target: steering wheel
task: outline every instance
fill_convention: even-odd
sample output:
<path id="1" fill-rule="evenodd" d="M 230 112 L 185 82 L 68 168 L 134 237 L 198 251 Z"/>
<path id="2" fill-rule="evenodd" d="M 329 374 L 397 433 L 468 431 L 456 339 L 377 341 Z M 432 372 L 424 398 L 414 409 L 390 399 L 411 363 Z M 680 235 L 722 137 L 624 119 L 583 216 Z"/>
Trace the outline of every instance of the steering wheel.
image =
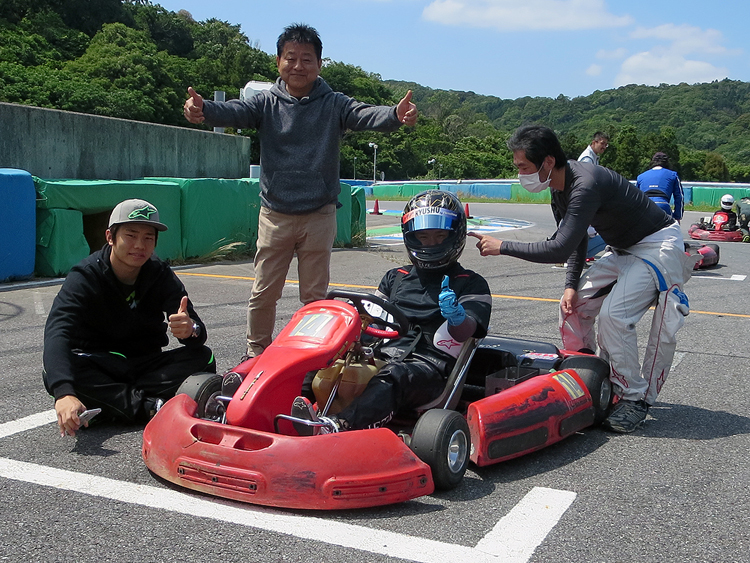
<path id="1" fill-rule="evenodd" d="M 392 316 L 395 321 L 389 321 L 384 319 L 378 318 L 376 322 L 384 325 L 392 330 L 379 329 L 373 326 L 369 326 L 364 329 L 365 334 L 378 338 L 391 339 L 401 336 L 405 336 L 409 328 L 409 321 L 400 309 L 391 303 L 377 296 L 370 294 L 340 290 L 332 290 L 327 294 L 327 299 L 333 299 L 338 298 L 350 300 L 361 316 L 371 316 L 364 307 L 364 303 L 369 303 L 381 307 L 384 311 Z"/>

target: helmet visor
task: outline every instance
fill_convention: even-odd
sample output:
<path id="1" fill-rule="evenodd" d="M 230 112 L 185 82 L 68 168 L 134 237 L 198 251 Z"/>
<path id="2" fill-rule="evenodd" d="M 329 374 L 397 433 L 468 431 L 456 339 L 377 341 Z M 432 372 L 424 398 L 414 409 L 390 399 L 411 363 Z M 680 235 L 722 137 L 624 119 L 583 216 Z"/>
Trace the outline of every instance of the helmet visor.
<path id="1" fill-rule="evenodd" d="M 403 227 L 406 232 L 411 232 L 428 229 L 441 229 L 451 231 L 456 231 L 459 221 L 459 214 L 454 211 L 437 207 L 426 207 L 412 210 L 405 213 L 402 218 Z"/>

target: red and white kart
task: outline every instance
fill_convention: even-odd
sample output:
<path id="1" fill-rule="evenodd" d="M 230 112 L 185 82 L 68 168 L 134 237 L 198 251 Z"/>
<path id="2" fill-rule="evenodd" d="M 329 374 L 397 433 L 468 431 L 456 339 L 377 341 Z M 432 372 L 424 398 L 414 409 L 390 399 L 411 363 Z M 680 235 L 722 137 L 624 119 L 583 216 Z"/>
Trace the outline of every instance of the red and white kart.
<path id="1" fill-rule="evenodd" d="M 402 413 L 388 427 L 308 436 L 299 436 L 293 425 L 306 423 L 289 415 L 294 398 L 299 395 L 305 374 L 320 369 L 313 385 L 319 391 L 321 374 L 335 374 L 323 414 L 338 400 L 362 386 L 363 381 L 346 381 L 353 372 L 357 378 L 370 363 L 359 340 L 363 333 L 387 339 L 406 332 L 408 323 L 401 312 L 389 303 L 369 294 L 334 291 L 326 299 L 303 306 L 262 355 L 239 364 L 233 371 L 245 377 L 232 397 L 221 397 L 221 375 L 199 373 L 188 378 L 175 397 L 168 401 L 144 429 L 142 455 L 151 472 L 180 486 L 229 499 L 269 506 L 299 509 L 347 509 L 397 503 L 459 485 L 469 462 L 484 466 L 508 460 L 542 448 L 605 419 L 612 397 L 608 363 L 595 356 L 561 351 L 551 344 L 490 335 L 480 341 L 473 338 L 464 343 L 440 398 L 412 412 Z M 367 312 L 366 303 L 377 304 L 394 318 L 383 330 L 372 326 L 376 321 Z"/>
<path id="2" fill-rule="evenodd" d="M 732 230 L 725 230 L 724 227 L 729 218 L 725 211 L 716 211 L 711 218 L 707 217 L 702 218 L 700 222 L 691 225 L 688 230 L 688 234 L 692 239 L 725 242 L 741 242 L 744 236 L 737 226 Z"/>

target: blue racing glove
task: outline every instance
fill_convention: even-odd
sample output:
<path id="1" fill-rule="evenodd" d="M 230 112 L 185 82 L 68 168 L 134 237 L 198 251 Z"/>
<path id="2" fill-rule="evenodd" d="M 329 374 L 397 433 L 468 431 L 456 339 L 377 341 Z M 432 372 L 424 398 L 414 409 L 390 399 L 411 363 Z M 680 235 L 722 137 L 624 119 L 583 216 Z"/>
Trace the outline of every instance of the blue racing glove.
<path id="1" fill-rule="evenodd" d="M 465 310 L 462 305 L 458 303 L 455 292 L 449 286 L 449 278 L 446 274 L 442 279 L 441 290 L 439 297 L 439 303 L 441 314 L 448 322 L 449 326 L 457 326 L 463 323 L 466 317 Z"/>

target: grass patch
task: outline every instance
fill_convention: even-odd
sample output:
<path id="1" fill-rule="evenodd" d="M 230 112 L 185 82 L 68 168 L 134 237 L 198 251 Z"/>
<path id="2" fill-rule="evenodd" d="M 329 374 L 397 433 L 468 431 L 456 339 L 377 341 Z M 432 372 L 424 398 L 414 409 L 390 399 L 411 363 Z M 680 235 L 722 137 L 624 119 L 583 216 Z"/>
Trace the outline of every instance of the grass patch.
<path id="1" fill-rule="evenodd" d="M 255 246 L 251 247 L 245 242 L 233 242 L 222 245 L 215 250 L 201 256 L 182 259 L 173 259 L 168 261 L 170 265 L 175 266 L 210 263 L 222 261 L 245 261 L 249 259 L 253 259 L 255 252 Z"/>

